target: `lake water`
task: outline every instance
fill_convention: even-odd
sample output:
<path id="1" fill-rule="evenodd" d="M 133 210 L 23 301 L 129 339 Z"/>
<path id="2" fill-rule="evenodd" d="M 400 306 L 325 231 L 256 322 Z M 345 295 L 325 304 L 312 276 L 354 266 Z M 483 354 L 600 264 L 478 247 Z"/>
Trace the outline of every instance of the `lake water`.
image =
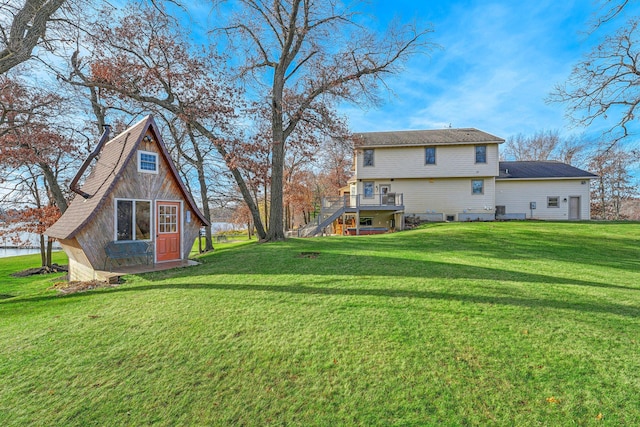
<path id="1" fill-rule="evenodd" d="M 40 249 L 24 248 L 0 248 L 0 258 L 15 256 L 34 254 L 40 254 Z M 53 250 L 56 251 L 56 249 Z"/>

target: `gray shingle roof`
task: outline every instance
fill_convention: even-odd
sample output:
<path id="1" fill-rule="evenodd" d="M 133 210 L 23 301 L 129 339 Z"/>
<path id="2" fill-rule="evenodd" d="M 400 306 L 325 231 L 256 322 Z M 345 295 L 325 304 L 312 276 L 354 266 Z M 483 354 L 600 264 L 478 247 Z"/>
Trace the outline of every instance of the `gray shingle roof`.
<path id="1" fill-rule="evenodd" d="M 564 163 L 556 161 L 503 161 L 499 163 L 499 177 L 496 179 L 532 179 L 555 178 L 594 178 L 598 176 L 591 173 Z"/>
<path id="2" fill-rule="evenodd" d="M 91 196 L 86 199 L 77 195 L 59 220 L 44 233 L 48 236 L 61 239 L 71 239 L 91 221 L 94 212 L 104 204 L 110 192 L 114 189 L 119 177 L 125 169 L 131 158 L 135 157 L 136 149 L 149 128 L 154 132 L 161 153 L 168 165 L 187 203 L 197 216 L 204 224 L 209 224 L 196 205 L 181 179 L 163 143 L 153 117 L 149 115 L 142 120 L 109 141 L 103 146 L 97 161 L 94 165 L 81 190 Z"/>
<path id="3" fill-rule="evenodd" d="M 504 139 L 473 128 L 467 128 L 455 129 L 452 128 L 448 129 L 426 130 L 391 131 L 385 132 L 368 132 L 355 134 L 356 141 L 356 145 L 360 147 L 399 146 L 422 146 L 427 145 L 452 144 L 504 143 Z"/>

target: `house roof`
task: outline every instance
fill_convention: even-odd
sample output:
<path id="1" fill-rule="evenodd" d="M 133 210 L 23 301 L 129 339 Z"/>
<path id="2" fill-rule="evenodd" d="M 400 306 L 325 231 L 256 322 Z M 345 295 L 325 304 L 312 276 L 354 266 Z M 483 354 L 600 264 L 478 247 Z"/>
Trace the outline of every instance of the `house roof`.
<path id="1" fill-rule="evenodd" d="M 473 128 L 463 128 L 459 129 L 449 128 L 447 129 L 374 132 L 368 132 L 356 134 L 356 145 L 361 148 L 385 146 L 420 146 L 429 145 L 452 144 L 458 145 L 463 144 L 494 143 L 500 144 L 504 142 L 504 139 Z"/>
<path id="2" fill-rule="evenodd" d="M 136 150 L 149 128 L 155 135 L 159 150 L 184 197 L 185 201 L 199 219 L 205 224 L 210 224 L 197 207 L 181 179 L 175 167 L 161 138 L 153 117 L 149 115 L 105 144 L 99 154 L 98 160 L 94 165 L 81 190 L 91 196 L 86 199 L 78 195 L 73 200 L 66 211 L 56 223 L 45 232 L 48 236 L 61 239 L 71 239 L 90 222 L 95 212 L 102 207 L 131 159 L 135 157 Z"/>
<path id="3" fill-rule="evenodd" d="M 499 177 L 496 179 L 538 179 L 561 178 L 581 178 L 588 179 L 597 177 L 597 175 L 558 161 L 503 161 L 499 163 Z"/>

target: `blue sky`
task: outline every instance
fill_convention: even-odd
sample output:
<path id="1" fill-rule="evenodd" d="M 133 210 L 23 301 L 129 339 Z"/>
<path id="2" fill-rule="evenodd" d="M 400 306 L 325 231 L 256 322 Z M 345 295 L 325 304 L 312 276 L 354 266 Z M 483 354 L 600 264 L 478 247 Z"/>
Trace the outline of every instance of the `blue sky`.
<path id="1" fill-rule="evenodd" d="M 430 39 L 442 47 L 429 54 L 415 58 L 408 63 L 404 72 L 387 80 L 392 93 L 385 96 L 385 104 L 380 108 L 364 110 L 346 105 L 339 110 L 349 118 L 351 129 L 355 132 L 453 127 L 474 127 L 504 138 L 520 133 L 528 135 L 540 130 L 558 129 L 563 134 L 599 133 L 602 129 L 575 128 L 565 117 L 565 105 L 544 102 L 555 85 L 566 81 L 574 64 L 595 45 L 599 44 L 609 27 L 590 35 L 587 31 L 600 7 L 595 0 L 572 1 L 458 0 L 451 1 L 411 0 L 380 1 L 371 2 L 367 9 L 384 26 L 394 15 L 404 22 L 432 23 L 434 31 Z M 616 24 L 626 20 L 623 16 Z M 628 8 L 627 15 L 634 10 Z"/>

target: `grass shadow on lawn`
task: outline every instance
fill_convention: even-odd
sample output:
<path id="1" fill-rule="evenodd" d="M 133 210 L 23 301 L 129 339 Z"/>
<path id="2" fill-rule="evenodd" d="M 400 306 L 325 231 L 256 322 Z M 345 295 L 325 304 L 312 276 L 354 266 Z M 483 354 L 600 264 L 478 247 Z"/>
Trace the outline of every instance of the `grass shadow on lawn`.
<path id="1" fill-rule="evenodd" d="M 493 305 L 494 304 L 530 308 L 545 308 L 586 312 L 612 314 L 629 317 L 640 317 L 640 307 L 622 305 L 618 304 L 559 300 L 542 298 L 529 298 L 510 296 L 483 295 L 422 290 L 390 289 L 361 288 L 353 287 L 325 287 L 301 285 L 274 285 L 219 283 L 202 283 L 198 284 L 155 284 L 117 287 L 105 289 L 95 292 L 91 291 L 63 296 L 59 295 L 40 296 L 3 302 L 3 304 L 16 303 L 32 303 L 44 301 L 83 298 L 102 295 L 106 293 L 141 292 L 172 289 L 185 290 L 200 290 L 246 292 L 266 292 L 315 295 L 367 297 L 422 299 Z"/>

